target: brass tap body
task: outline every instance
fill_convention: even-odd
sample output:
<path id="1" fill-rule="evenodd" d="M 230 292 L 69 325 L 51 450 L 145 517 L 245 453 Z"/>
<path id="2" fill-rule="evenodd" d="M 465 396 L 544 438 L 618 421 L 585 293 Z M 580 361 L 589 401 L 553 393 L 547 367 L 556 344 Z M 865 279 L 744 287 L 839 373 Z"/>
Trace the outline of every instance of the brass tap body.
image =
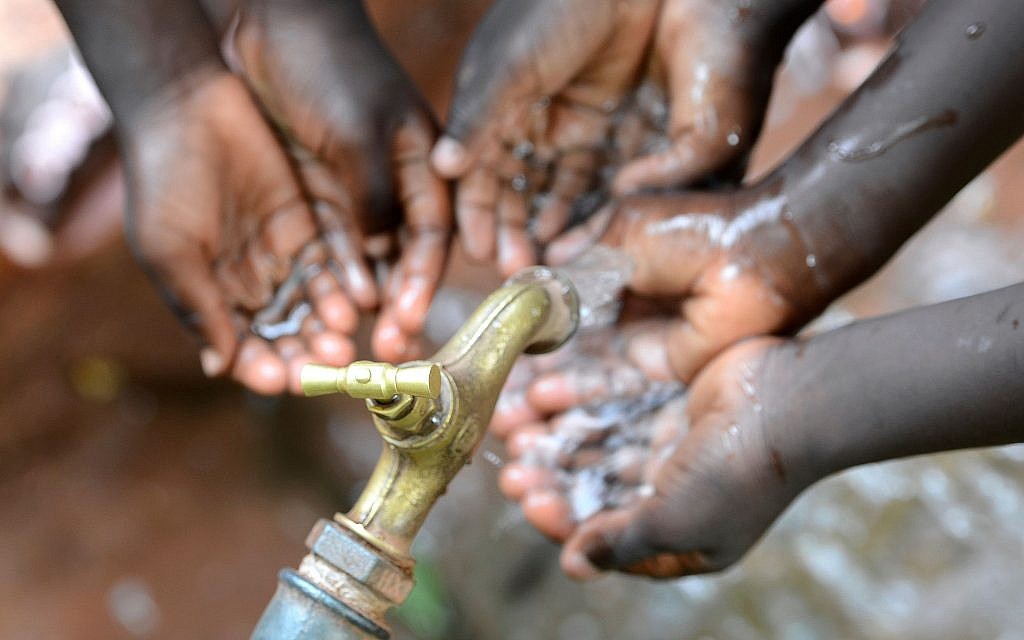
<path id="1" fill-rule="evenodd" d="M 383 616 L 390 607 L 400 604 L 411 590 L 413 561 L 408 550 L 433 505 L 460 469 L 468 462 L 484 436 L 500 392 L 519 354 L 551 352 L 570 338 L 578 326 L 579 310 L 574 286 L 550 269 L 536 267 L 522 271 L 487 298 L 449 342 L 427 361 L 394 365 L 358 361 L 344 368 L 306 366 L 301 377 L 306 395 L 341 393 L 364 399 L 384 442 L 383 452 L 361 496 L 347 514 L 336 514 L 332 521 L 321 521 L 307 542 L 311 552 L 288 580 L 325 595 L 345 611 L 357 612 L 371 627 L 387 631 Z"/>

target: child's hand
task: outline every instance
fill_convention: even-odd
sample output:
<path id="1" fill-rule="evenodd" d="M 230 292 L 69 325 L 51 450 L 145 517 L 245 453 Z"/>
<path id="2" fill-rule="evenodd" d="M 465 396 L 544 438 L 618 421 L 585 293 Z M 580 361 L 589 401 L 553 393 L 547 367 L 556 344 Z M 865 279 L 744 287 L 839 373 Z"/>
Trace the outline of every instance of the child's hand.
<path id="1" fill-rule="evenodd" d="M 735 346 L 708 365 L 691 386 L 684 413 L 676 417 L 680 425 L 690 425 L 685 435 L 657 450 L 644 473 L 653 490 L 650 495 L 620 509 L 600 513 L 576 528 L 566 541 L 562 556 L 562 567 L 571 577 L 584 578 L 593 576 L 596 570 L 616 569 L 656 577 L 671 577 L 722 570 L 736 562 L 751 548 L 800 491 L 812 481 L 773 448 L 762 417 L 760 367 L 773 341 L 759 340 Z"/>
<path id="2" fill-rule="evenodd" d="M 669 374 L 686 383 L 719 352 L 742 338 L 776 333 L 810 318 L 830 301 L 826 292 L 805 284 L 811 271 L 805 249 L 794 241 L 795 229 L 785 218 L 785 196 L 765 187 L 752 187 L 726 193 L 685 193 L 629 197 L 616 201 L 581 227 L 571 230 L 550 247 L 547 258 L 555 265 L 569 262 L 600 238 L 602 243 L 617 248 L 630 256 L 636 265 L 628 292 L 649 306 L 657 303 L 676 318 L 639 337 L 642 343 L 664 346 Z"/>
<path id="3" fill-rule="evenodd" d="M 620 108 L 645 80 L 663 88 L 669 108 L 657 124 L 669 140 L 661 150 L 637 149 L 627 154 L 627 163 L 612 181 L 619 194 L 650 187 L 682 186 L 723 170 L 734 174 L 758 135 L 770 90 L 773 72 L 788 34 L 779 34 L 753 9 L 748 17 L 737 16 L 734 4 L 705 0 L 499 0 L 484 20 L 464 55 L 446 135 L 434 150 L 434 164 L 446 177 L 458 178 L 456 212 L 467 254 L 483 261 L 495 255 L 505 275 L 536 261 L 535 243 L 545 245 L 566 227 L 576 197 L 596 188 L 610 168 L 606 154 Z"/>
<path id="4" fill-rule="evenodd" d="M 342 267 L 344 296 L 339 299 L 354 316 L 354 307 L 364 310 L 383 304 L 372 342 L 379 357 L 392 361 L 417 357 L 413 336 L 418 333 L 443 271 L 452 226 L 447 186 L 432 172 L 428 159 L 438 129 L 422 97 L 379 39 L 360 3 L 311 0 L 295 3 L 249 0 L 242 3 L 234 42 L 243 74 L 267 111 L 292 144 L 290 150 L 325 235 L 326 245 Z M 391 258 L 400 255 L 382 292 L 378 292 L 369 260 Z"/>
<path id="5" fill-rule="evenodd" d="M 513 463 L 505 467 L 500 483 L 507 496 L 520 502 L 528 520 L 544 533 L 563 544 L 562 567 L 571 577 L 590 578 L 599 570 L 614 569 L 657 577 L 671 577 L 723 569 L 742 557 L 799 492 L 813 480 L 772 446 L 761 415 L 761 364 L 775 342 L 761 339 L 736 346 L 720 356 L 699 375 L 684 402 L 671 401 L 655 416 L 648 452 L 632 453 L 643 465 L 638 469 L 626 464 L 616 467 L 619 482 L 636 486 L 630 498 L 579 523 L 573 519 L 572 495 L 568 495 L 557 481 L 558 474 L 597 464 L 599 449 L 584 449 L 571 457 L 559 457 L 556 469 Z M 558 429 L 569 414 L 558 414 L 544 423 L 534 423 L 513 430 L 507 437 L 510 453 L 525 462 L 535 458 L 531 452 L 547 429 Z M 569 407 L 579 400 L 549 380 L 536 382 L 528 393 L 547 407 Z M 591 389 L 591 400 L 606 402 L 618 400 L 622 392 L 606 384 L 603 389 Z M 577 367 L 568 371 L 569 376 L 591 375 Z M 622 450 L 602 454 L 622 456 Z"/>
<path id="6" fill-rule="evenodd" d="M 343 365 L 354 356 L 351 342 L 344 336 L 354 327 L 354 315 L 339 314 L 329 307 L 338 285 L 325 269 L 300 295 L 313 303 L 299 336 L 283 337 L 270 344 L 249 330 L 254 315 L 270 303 L 277 288 L 297 269 L 322 269 L 326 255 L 319 243 L 318 229 L 286 156 L 241 81 L 221 68 L 193 74 L 186 84 L 152 102 L 125 125 L 122 137 L 129 201 L 126 231 L 131 244 L 184 323 L 197 331 L 205 344 L 201 361 L 208 376 L 229 373 L 255 391 L 271 395 L 299 387 L 299 368 L 311 359 Z"/>

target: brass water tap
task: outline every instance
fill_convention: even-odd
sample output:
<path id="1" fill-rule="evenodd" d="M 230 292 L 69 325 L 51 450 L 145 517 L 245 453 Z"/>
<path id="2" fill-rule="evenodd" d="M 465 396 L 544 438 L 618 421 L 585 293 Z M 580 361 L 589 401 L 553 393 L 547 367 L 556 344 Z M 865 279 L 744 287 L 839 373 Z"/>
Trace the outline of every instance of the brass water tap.
<path id="1" fill-rule="evenodd" d="M 387 638 L 384 613 L 404 600 L 413 586 L 411 544 L 431 509 L 460 469 L 469 461 L 486 433 L 498 396 L 517 357 L 523 353 L 544 353 L 556 349 L 574 334 L 579 321 L 578 297 L 572 284 L 550 269 L 536 267 L 522 271 L 487 298 L 456 334 L 429 360 L 396 365 L 361 361 L 342 368 L 308 365 L 302 372 L 303 391 L 310 396 L 340 393 L 363 399 L 384 442 L 382 453 L 363 493 L 348 512 L 320 522 L 306 541 L 310 551 L 297 571 L 283 571 L 279 589 L 253 636 L 259 640 L 285 638 Z"/>

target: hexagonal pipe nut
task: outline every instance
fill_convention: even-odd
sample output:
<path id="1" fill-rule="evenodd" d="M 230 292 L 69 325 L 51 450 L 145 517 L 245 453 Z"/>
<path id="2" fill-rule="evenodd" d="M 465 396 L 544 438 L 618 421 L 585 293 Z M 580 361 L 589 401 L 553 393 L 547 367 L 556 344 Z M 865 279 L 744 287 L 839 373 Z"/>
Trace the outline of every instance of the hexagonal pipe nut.
<path id="1" fill-rule="evenodd" d="M 414 586 L 414 578 L 381 553 L 374 550 L 341 526 L 329 520 L 321 519 L 309 534 L 306 544 L 310 551 L 396 605 L 402 604 Z"/>

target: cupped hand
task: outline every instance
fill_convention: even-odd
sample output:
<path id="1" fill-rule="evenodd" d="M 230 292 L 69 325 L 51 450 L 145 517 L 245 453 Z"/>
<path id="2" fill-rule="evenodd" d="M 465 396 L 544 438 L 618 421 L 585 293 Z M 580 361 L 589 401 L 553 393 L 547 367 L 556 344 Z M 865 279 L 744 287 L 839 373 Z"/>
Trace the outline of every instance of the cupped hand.
<path id="1" fill-rule="evenodd" d="M 500 483 L 507 496 L 520 502 L 529 521 L 549 537 L 563 543 L 562 567 L 570 576 L 584 579 L 612 569 L 655 577 L 671 577 L 722 570 L 742 558 L 800 491 L 814 481 L 813 474 L 805 473 L 776 449 L 762 415 L 762 402 L 774 401 L 762 393 L 761 368 L 778 341 L 760 338 L 732 347 L 704 369 L 689 389 L 685 401 L 670 400 L 654 413 L 648 438 L 619 448 L 581 447 L 571 455 L 551 456 L 543 450 L 549 433 L 558 433 L 562 443 L 576 398 L 554 384 L 533 385 L 534 399 L 560 411 L 544 422 L 521 426 L 507 435 L 510 454 L 520 459 L 504 468 Z M 602 480 L 613 483 L 618 493 L 605 493 L 612 498 L 595 513 L 578 518 L 579 498 L 558 479 L 566 474 L 584 477 L 589 469 L 599 469 Z M 607 386 L 592 388 L 590 400 L 607 405 L 638 394 Z"/>
<path id="2" fill-rule="evenodd" d="M 343 365 L 354 357 L 351 342 L 344 336 L 354 328 L 355 314 L 337 313 L 331 300 L 338 285 L 325 269 L 326 253 L 320 243 L 318 227 L 285 154 L 241 81 L 223 68 L 203 68 L 146 105 L 130 122 L 121 123 L 128 196 L 127 236 L 138 256 L 185 324 L 195 329 L 204 344 L 200 359 L 207 375 L 229 373 L 253 390 L 267 395 L 298 388 L 300 367 L 311 359 Z M 271 304 L 276 292 L 295 272 L 321 272 L 295 293 L 306 312 L 297 335 L 268 341 L 253 333 L 252 326 L 260 311 Z"/>
<path id="3" fill-rule="evenodd" d="M 434 149 L 433 163 L 444 176 L 458 179 L 455 210 L 467 254 L 481 261 L 496 256 L 501 272 L 508 274 L 537 260 L 539 250 L 567 226 L 579 195 L 611 187 L 618 195 L 654 187 L 683 186 L 717 173 L 736 177 L 759 131 L 782 47 L 770 26 L 752 6 L 740 11 L 731 3 L 703 0 L 499 0 L 482 22 L 465 53 L 444 137 Z M 662 145 L 631 144 L 622 122 L 637 118 L 638 112 L 665 138 Z M 638 89 L 649 84 L 660 88 L 668 104 L 641 110 L 636 103 Z"/>
<path id="4" fill-rule="evenodd" d="M 813 269 L 797 240 L 799 233 L 786 217 L 785 197 L 768 184 L 725 192 L 698 192 L 626 197 L 616 201 L 586 223 L 563 235 L 548 251 L 549 261 L 556 265 L 571 261 L 598 240 L 627 254 L 634 262 L 634 271 L 627 292 L 635 302 L 657 307 L 657 313 L 671 320 L 637 338 L 637 349 L 663 345 L 669 372 L 683 382 L 690 382 L 701 368 L 726 347 L 746 337 L 772 334 L 791 329 L 810 318 L 828 302 L 826 293 L 806 284 Z"/>
<path id="5" fill-rule="evenodd" d="M 391 361 L 417 357 L 416 335 L 422 329 L 424 318 L 443 271 L 451 230 L 450 201 L 446 185 L 431 169 L 428 156 L 438 134 L 435 122 L 419 93 L 380 40 L 359 2 L 312 0 L 284 3 L 267 0 L 241 1 L 233 41 L 239 69 L 274 122 L 285 135 L 343 286 L 333 297 L 345 315 L 382 306 L 372 341 L 378 356 Z M 372 268 L 386 259 L 393 264 L 382 290 L 377 285 Z"/>

